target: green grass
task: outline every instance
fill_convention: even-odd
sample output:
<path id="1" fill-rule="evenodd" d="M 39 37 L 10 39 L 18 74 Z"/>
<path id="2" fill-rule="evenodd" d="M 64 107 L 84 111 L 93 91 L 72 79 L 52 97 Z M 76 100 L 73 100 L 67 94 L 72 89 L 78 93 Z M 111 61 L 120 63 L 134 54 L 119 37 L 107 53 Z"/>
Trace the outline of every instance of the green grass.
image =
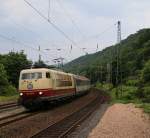
<path id="1" fill-rule="evenodd" d="M 121 96 L 117 99 L 115 95 L 115 93 L 116 89 L 113 89 L 111 93 L 112 101 L 112 103 L 121 103 L 125 104 L 129 103 L 133 103 L 137 106 L 135 107 L 142 108 L 143 108 L 144 112 L 150 114 L 150 103 L 144 103 L 143 104 L 142 99 L 138 99 L 135 95 L 135 93 L 137 89 L 136 87 L 132 86 L 123 86 L 123 92 L 122 96 Z"/>
<path id="2" fill-rule="evenodd" d="M 14 95 L 12 96 L 0 96 L 0 102 L 15 101 L 18 99 L 19 95 Z"/>
<path id="3" fill-rule="evenodd" d="M 109 83 L 105 84 L 102 84 L 98 82 L 97 81 L 96 88 L 101 89 L 108 91 L 113 88 L 112 84 L 107 84 Z"/>
<path id="4" fill-rule="evenodd" d="M 143 108 L 144 112 L 150 114 L 150 103 L 140 103 L 136 104 L 136 107 L 139 108 Z"/>
<path id="5" fill-rule="evenodd" d="M 0 97 L 0 103 L 10 101 L 16 101 L 18 99 L 19 95 L 19 94 L 14 86 L 10 85 L 9 85 L 5 87 L 4 88 L 2 92 L 1 90 Z"/>
<path id="6" fill-rule="evenodd" d="M 135 94 L 137 90 L 137 87 L 133 86 L 127 86 L 123 85 L 121 86 L 120 86 L 117 88 L 113 88 L 110 93 L 112 100 L 112 102 L 118 102 L 119 101 L 125 103 L 133 102 L 137 102 L 140 101 L 136 98 Z M 117 98 L 116 96 L 116 92 L 118 88 L 118 96 Z"/>
<path id="7" fill-rule="evenodd" d="M 150 116 L 150 103 L 145 103 L 142 101 L 143 100 L 136 97 L 136 93 L 138 89 L 136 86 L 122 85 L 122 87 L 118 86 L 118 95 L 119 95 L 117 99 L 116 94 L 116 88 L 111 88 L 111 85 L 109 84 L 101 85 L 103 84 L 98 84 L 95 86 L 97 86 L 96 88 L 105 90 L 110 94 L 111 98 L 111 102 L 110 102 L 111 104 L 118 103 L 128 104 L 129 103 L 133 103 L 137 106 L 135 107 L 142 108 L 143 108 L 144 112 L 149 114 Z"/>

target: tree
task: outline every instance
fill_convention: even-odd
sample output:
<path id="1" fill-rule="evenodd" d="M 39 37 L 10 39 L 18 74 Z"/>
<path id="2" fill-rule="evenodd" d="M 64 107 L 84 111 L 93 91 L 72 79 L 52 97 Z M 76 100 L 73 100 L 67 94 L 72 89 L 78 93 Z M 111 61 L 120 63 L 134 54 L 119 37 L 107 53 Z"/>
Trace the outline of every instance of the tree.
<path id="1" fill-rule="evenodd" d="M 138 87 L 137 96 L 140 98 L 142 98 L 142 101 L 147 102 L 149 102 L 150 104 L 150 60 L 148 60 L 145 64 L 145 65 L 142 71 L 141 72 L 141 77 L 140 82 Z"/>
<path id="2" fill-rule="evenodd" d="M 39 61 L 34 63 L 33 68 L 48 68 L 48 66 L 43 62 L 45 61 Z"/>
<path id="3" fill-rule="evenodd" d="M 22 52 L 10 52 L 9 54 L 3 55 L 0 56 L 0 63 L 3 64 L 5 69 L 7 73 L 8 79 L 9 82 L 13 84 L 16 88 L 18 87 L 18 83 L 20 71 L 24 69 L 30 68 L 32 64 L 32 62 L 27 59 L 26 55 Z"/>
<path id="4" fill-rule="evenodd" d="M 142 80 L 145 82 L 150 82 L 150 60 L 148 60 L 145 65 L 142 71 Z"/>
<path id="5" fill-rule="evenodd" d="M 3 64 L 0 64 L 0 94 L 3 94 L 4 92 L 5 86 L 6 88 L 9 84 L 7 74 L 4 68 Z"/>
<path id="6" fill-rule="evenodd" d="M 8 84 L 8 79 L 7 74 L 4 68 L 3 64 L 0 64 L 0 87 L 3 86 L 9 85 Z"/>

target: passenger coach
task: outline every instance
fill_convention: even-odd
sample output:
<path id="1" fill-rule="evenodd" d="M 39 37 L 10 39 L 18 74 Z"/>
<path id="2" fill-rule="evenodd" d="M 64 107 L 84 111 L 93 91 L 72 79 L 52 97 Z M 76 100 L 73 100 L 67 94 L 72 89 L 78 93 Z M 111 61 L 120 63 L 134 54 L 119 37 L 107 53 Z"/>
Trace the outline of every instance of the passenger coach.
<path id="1" fill-rule="evenodd" d="M 90 80 L 85 77 L 78 76 L 73 74 L 67 73 L 60 71 L 59 71 L 43 68 L 39 69 L 30 69 L 22 70 L 20 74 L 19 83 L 20 100 L 21 104 L 28 108 L 30 108 L 30 106 L 36 103 L 57 100 L 71 96 L 75 96 L 84 93 L 90 89 Z"/>

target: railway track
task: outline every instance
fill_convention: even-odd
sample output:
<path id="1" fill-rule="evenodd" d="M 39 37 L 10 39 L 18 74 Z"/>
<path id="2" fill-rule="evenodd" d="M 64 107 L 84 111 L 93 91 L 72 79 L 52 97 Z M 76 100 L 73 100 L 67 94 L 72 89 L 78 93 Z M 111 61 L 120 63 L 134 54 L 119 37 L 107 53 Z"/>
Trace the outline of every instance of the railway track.
<path id="1" fill-rule="evenodd" d="M 79 111 L 75 112 L 62 120 L 49 126 L 45 129 L 32 136 L 31 138 L 63 138 L 68 136 L 76 127 L 76 126 L 80 124 L 92 114 L 100 105 L 101 104 L 106 100 L 106 97 L 99 94 L 99 96 L 97 96 L 97 98 L 87 105 L 81 109 Z"/>
<path id="2" fill-rule="evenodd" d="M 1 118 L 0 119 L 0 128 L 10 124 L 14 122 L 20 121 L 21 120 L 32 116 L 37 114 L 37 112 L 33 113 L 30 113 L 26 111 L 25 111 L 11 115 Z"/>
<path id="3" fill-rule="evenodd" d="M 0 111 L 4 109 L 6 109 L 19 106 L 19 104 L 15 102 L 11 102 L 13 103 L 9 103 L 0 105 Z"/>

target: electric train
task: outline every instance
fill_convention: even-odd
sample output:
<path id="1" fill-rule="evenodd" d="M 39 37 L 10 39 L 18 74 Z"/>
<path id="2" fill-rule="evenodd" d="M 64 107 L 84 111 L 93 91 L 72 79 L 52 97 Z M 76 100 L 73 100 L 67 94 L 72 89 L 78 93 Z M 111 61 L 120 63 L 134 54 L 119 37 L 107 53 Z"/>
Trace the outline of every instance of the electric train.
<path id="1" fill-rule="evenodd" d="M 20 96 L 19 100 L 21 104 L 27 108 L 29 108 L 32 106 L 37 104 L 38 103 L 46 103 L 51 101 L 55 101 L 70 97 L 79 95 L 87 92 L 90 88 L 91 87 L 89 79 L 85 77 L 76 75 L 70 73 L 66 73 L 61 71 L 54 70 L 43 68 L 40 68 L 36 69 L 27 69 L 23 70 L 20 72 L 19 85 L 19 90 Z"/>

